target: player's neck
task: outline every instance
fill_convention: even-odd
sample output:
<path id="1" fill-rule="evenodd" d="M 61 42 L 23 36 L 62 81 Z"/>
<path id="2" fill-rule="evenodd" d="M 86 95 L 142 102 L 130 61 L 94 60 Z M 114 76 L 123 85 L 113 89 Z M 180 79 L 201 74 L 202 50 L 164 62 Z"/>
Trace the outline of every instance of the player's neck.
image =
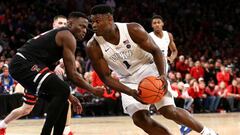
<path id="1" fill-rule="evenodd" d="M 163 31 L 154 31 L 154 33 L 157 37 L 162 38 L 163 36 Z"/>
<path id="2" fill-rule="evenodd" d="M 118 45 L 119 43 L 120 38 L 120 34 L 117 26 L 114 24 L 111 30 L 110 30 L 103 36 L 105 40 L 111 43 L 112 44 Z"/>

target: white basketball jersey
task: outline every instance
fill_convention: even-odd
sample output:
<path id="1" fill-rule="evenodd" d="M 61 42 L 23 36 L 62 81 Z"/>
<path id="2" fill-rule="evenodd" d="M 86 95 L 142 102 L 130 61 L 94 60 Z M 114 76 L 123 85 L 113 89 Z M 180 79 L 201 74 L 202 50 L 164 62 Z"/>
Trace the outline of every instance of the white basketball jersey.
<path id="1" fill-rule="evenodd" d="M 168 51 L 168 49 L 170 41 L 169 35 L 167 31 L 163 31 L 163 37 L 162 38 L 158 37 L 153 33 L 155 32 L 150 32 L 149 34 L 157 45 L 158 45 L 165 57 L 167 57 Z"/>
<path id="2" fill-rule="evenodd" d="M 126 83 L 139 83 L 143 77 L 144 77 L 155 74 L 156 76 L 158 73 L 156 67 L 153 61 L 153 58 L 151 54 L 143 50 L 134 42 L 132 40 L 128 32 L 127 23 L 115 23 L 118 28 L 120 36 L 119 44 L 115 45 L 110 43 L 104 40 L 105 39 L 101 36 L 97 36 L 95 35 L 93 36 L 99 44 L 102 51 L 104 57 L 108 64 L 109 68 L 116 72 L 119 76 L 121 82 Z M 151 68 L 150 70 L 146 70 L 147 68 Z"/>
<path id="3" fill-rule="evenodd" d="M 153 33 L 155 32 L 150 32 L 149 34 L 152 38 L 156 44 L 160 49 L 165 57 L 166 65 L 166 71 L 167 73 L 169 69 L 168 69 L 169 67 L 167 62 L 168 50 L 169 45 L 170 41 L 169 35 L 167 31 L 163 31 L 163 36 L 162 38 L 158 37 Z"/>

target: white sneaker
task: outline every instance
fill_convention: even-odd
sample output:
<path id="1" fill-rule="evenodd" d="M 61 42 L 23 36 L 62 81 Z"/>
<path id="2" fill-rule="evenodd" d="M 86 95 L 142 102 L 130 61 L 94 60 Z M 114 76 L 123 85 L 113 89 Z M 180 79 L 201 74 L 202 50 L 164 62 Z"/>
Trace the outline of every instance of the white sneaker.
<path id="1" fill-rule="evenodd" d="M 208 130 L 201 134 L 204 135 L 220 135 L 213 130 L 208 128 Z"/>

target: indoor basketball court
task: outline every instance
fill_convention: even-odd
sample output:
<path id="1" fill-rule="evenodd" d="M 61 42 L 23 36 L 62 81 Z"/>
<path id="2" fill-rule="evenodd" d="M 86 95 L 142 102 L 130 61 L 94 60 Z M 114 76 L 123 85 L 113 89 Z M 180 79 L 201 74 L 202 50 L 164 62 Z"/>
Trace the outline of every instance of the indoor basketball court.
<path id="1" fill-rule="evenodd" d="M 73 135 L 146 135 L 142 130 L 134 126 L 131 120 L 128 116 L 122 116 L 120 117 L 102 117 L 76 118 L 72 120 L 71 128 L 72 128 L 75 134 Z M 219 113 L 217 114 L 213 113 L 211 114 L 194 114 L 194 117 L 199 120 L 207 126 L 215 130 L 221 135 L 238 135 L 240 132 L 240 117 L 239 113 Z M 39 135 L 44 121 L 43 119 L 40 120 L 19 120 L 15 121 L 8 126 L 7 131 L 7 135 Z M 180 135 L 178 126 L 174 122 L 167 120 L 161 116 L 157 115 L 152 117 L 157 120 L 167 127 L 175 135 Z M 197 133 L 192 131 L 189 135 L 200 135 Z"/>

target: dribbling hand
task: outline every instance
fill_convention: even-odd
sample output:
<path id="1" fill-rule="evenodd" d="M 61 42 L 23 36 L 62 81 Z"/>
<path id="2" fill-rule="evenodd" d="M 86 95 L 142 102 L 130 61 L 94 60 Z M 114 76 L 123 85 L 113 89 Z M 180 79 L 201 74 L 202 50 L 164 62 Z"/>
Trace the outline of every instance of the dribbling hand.
<path id="1" fill-rule="evenodd" d="M 164 89 L 167 89 L 168 84 L 167 79 L 168 78 L 164 75 L 162 75 L 158 77 L 159 79 L 163 81 L 164 85 L 163 84 Z"/>
<path id="2" fill-rule="evenodd" d="M 138 91 L 134 89 L 132 89 L 130 93 L 130 97 L 131 96 L 141 103 L 144 104 L 148 104 L 146 103 L 144 103 L 140 97 L 139 96 L 139 91 Z"/>
<path id="3" fill-rule="evenodd" d="M 77 112 L 75 113 L 80 114 L 81 113 L 83 109 L 82 110 L 82 106 L 79 100 L 74 96 L 70 94 L 69 99 L 70 102 L 72 103 L 74 112 Z"/>

